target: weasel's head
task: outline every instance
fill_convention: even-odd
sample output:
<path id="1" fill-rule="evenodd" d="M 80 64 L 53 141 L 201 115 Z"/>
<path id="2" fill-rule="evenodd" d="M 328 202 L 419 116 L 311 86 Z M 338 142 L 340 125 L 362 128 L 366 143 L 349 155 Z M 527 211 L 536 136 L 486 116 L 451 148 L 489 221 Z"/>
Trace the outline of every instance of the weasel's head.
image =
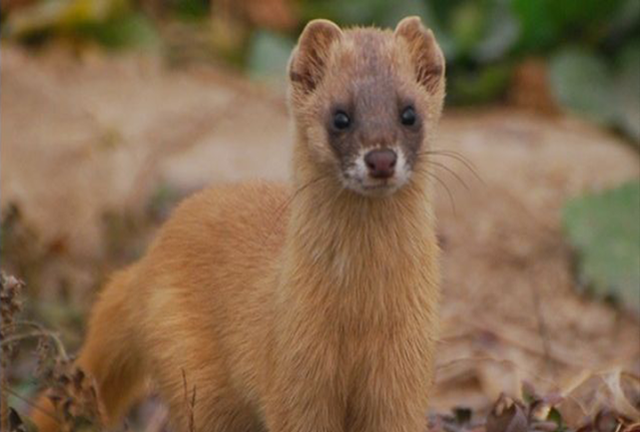
<path id="1" fill-rule="evenodd" d="M 343 187 L 359 194 L 369 196 L 381 196 L 390 195 L 410 182 L 415 172 L 421 169 L 421 157 L 435 131 L 443 105 L 445 64 L 443 55 L 431 31 L 423 27 L 418 17 L 410 17 L 401 21 L 394 31 L 365 28 L 342 30 L 335 24 L 326 20 L 312 20 L 304 30 L 289 62 L 289 81 L 290 105 L 300 140 L 298 149 L 320 174 L 335 177 Z"/>

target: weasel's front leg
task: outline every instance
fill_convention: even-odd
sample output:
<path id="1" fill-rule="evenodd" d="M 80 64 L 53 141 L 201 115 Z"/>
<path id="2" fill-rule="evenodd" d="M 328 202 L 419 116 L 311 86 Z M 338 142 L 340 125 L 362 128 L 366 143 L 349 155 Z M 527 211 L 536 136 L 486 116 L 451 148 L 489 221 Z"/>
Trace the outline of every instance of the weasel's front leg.
<path id="1" fill-rule="evenodd" d="M 338 353 L 335 334 L 317 334 L 325 331 L 318 328 L 311 329 L 303 324 L 298 328 L 298 333 L 289 339 L 279 341 L 280 354 L 274 356 L 269 373 L 270 380 L 268 393 L 263 402 L 264 413 L 269 432 L 344 432 L 345 404 L 346 399 L 342 382 L 344 374 L 338 363 Z"/>
<path id="2" fill-rule="evenodd" d="M 303 374 L 297 374 L 293 369 L 278 387 L 278 391 L 273 394 L 265 404 L 265 415 L 269 432 L 344 432 L 344 398 L 339 395 L 335 386 L 330 379 L 310 380 Z M 316 371 L 309 371 L 306 373 L 313 373 Z"/>
<path id="3" fill-rule="evenodd" d="M 265 411 L 267 427 L 270 432 L 344 432 L 344 409 L 336 403 L 335 398 L 328 393 L 326 388 L 319 388 L 315 386 L 308 386 L 305 390 L 299 386 L 293 386 L 286 393 L 268 402 Z"/>
<path id="4" fill-rule="evenodd" d="M 432 379 L 430 353 L 430 342 L 423 339 L 411 341 L 399 335 L 396 341 L 390 340 L 374 342 L 369 342 L 367 351 L 371 354 L 360 358 L 354 368 L 353 385 L 349 396 L 345 432 L 425 432 L 427 424 L 427 407 Z"/>

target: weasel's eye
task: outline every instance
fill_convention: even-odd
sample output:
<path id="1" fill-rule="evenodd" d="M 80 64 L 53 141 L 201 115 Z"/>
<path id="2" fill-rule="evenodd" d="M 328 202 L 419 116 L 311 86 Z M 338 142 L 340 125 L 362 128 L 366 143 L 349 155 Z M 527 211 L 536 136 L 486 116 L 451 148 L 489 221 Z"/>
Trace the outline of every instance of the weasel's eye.
<path id="1" fill-rule="evenodd" d="M 416 120 L 416 114 L 414 108 L 411 106 L 405 107 L 401 114 L 401 123 L 406 126 L 411 126 L 415 124 Z"/>
<path id="2" fill-rule="evenodd" d="M 345 112 L 341 111 L 337 111 L 334 115 L 333 122 L 334 127 L 337 129 L 342 130 L 347 129 L 350 125 L 351 121 L 349 117 Z"/>

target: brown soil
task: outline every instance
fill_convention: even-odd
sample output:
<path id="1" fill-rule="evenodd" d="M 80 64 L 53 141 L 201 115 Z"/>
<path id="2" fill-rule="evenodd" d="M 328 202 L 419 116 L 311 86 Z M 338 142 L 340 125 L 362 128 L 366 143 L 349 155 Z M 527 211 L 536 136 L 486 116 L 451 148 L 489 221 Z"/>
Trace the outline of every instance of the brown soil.
<path id="1" fill-rule="evenodd" d="M 125 55 L 110 57 L 100 53 L 84 53 L 79 59 L 58 48 L 36 56 L 7 45 L 2 46 L 1 138 L 2 142 L 1 201 L 4 219 L 18 211 L 19 220 L 3 238 L 7 246 L 4 265 L 30 279 L 32 301 L 58 299 L 63 286 L 70 302 L 86 309 L 107 269 L 139 254 L 148 237 L 145 222 L 127 231 L 110 229 L 107 214 L 148 222 L 147 211 L 162 189 L 182 194 L 207 184 L 256 178 L 287 179 L 290 137 L 284 98 L 224 72 L 200 67 L 170 71 L 156 59 Z M 445 168 L 434 171 L 450 190 L 451 196 L 436 182 L 438 215 L 444 254 L 444 322 L 434 407 L 442 410 L 457 405 L 484 406 L 502 391 L 518 394 L 521 380 L 531 381 L 542 391 L 564 389 L 584 371 L 610 370 L 618 366 L 637 368 L 640 355 L 639 321 L 597 301 L 592 301 L 576 293 L 577 284 L 572 274 L 572 254 L 561 235 L 560 208 L 567 198 L 583 192 L 611 187 L 640 174 L 638 155 L 613 135 L 569 117 L 541 117 L 531 113 L 502 108 L 489 110 L 446 112 L 437 147 L 458 152 L 473 165 L 479 179 L 460 161 L 444 155 L 438 160 L 465 182 L 466 188 Z M 135 244 L 128 237 L 132 232 L 141 239 Z"/>

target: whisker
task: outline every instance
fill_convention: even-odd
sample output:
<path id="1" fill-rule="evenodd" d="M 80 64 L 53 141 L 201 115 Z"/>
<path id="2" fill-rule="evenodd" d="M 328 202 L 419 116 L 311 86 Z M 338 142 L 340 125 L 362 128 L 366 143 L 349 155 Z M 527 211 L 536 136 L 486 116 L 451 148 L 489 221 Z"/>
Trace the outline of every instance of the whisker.
<path id="1" fill-rule="evenodd" d="M 460 153 L 452 150 L 438 149 L 432 149 L 430 150 L 426 150 L 418 153 L 418 155 L 425 155 L 444 156 L 449 157 L 457 161 L 463 165 L 480 181 L 484 184 L 486 184 L 482 178 L 479 174 L 475 165 L 464 156 Z"/>
<path id="2" fill-rule="evenodd" d="M 275 213 L 275 219 L 272 220 L 271 227 L 267 232 L 267 236 L 264 238 L 263 243 L 267 241 L 273 233 L 275 227 L 282 217 L 287 209 L 298 195 L 307 188 L 312 185 L 325 178 L 327 175 L 321 175 L 309 181 L 301 186 L 295 190 L 287 200 L 276 209 Z"/>
<path id="3" fill-rule="evenodd" d="M 448 172 L 448 173 L 458 180 L 459 184 L 460 182 L 464 188 L 469 192 L 470 190 L 469 186 L 466 183 L 454 170 L 441 163 L 431 160 L 429 163 Z"/>
<path id="4" fill-rule="evenodd" d="M 449 200 L 454 216 L 457 216 L 457 210 L 455 205 L 455 201 L 452 194 L 450 189 L 443 180 L 438 177 L 435 173 L 431 172 L 427 169 L 423 169 L 415 172 L 422 172 L 427 175 L 428 175 L 436 180 L 445 190 L 448 196 Z"/>

